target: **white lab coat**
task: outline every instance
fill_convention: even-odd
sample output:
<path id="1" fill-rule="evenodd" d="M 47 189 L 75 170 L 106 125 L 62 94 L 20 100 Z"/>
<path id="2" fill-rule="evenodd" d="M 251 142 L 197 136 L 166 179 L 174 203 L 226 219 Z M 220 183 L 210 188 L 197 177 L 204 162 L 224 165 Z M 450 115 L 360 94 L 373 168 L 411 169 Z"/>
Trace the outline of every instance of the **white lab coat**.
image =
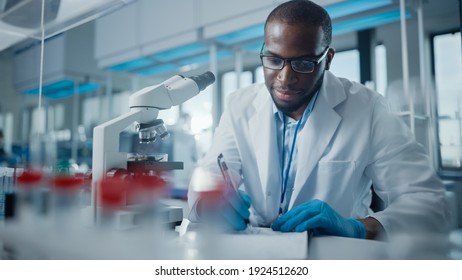
<path id="1" fill-rule="evenodd" d="M 343 216 L 352 218 L 375 217 L 384 227 L 387 232 L 406 230 L 411 228 L 442 229 L 446 224 L 447 209 L 444 198 L 444 187 L 433 171 L 428 157 L 403 122 L 390 112 L 383 97 L 360 84 L 336 77 L 327 70 L 313 111 L 297 136 L 298 154 L 298 164 L 293 192 L 288 209 L 316 198 L 326 202 Z M 277 218 L 281 191 L 281 156 L 277 146 L 276 127 L 273 111 L 273 102 L 264 84 L 256 84 L 233 93 L 229 98 L 228 108 L 223 114 L 215 133 L 212 146 L 200 165 L 218 172 L 216 157 L 222 152 L 233 174 L 233 180 L 243 184 L 252 201 L 250 221 L 255 225 L 268 226 Z M 371 200 L 370 182 L 387 207 L 384 211 L 373 213 L 369 208 Z M 189 203 L 192 208 L 190 219 L 196 220 L 194 204 L 199 195 L 190 187 Z"/>

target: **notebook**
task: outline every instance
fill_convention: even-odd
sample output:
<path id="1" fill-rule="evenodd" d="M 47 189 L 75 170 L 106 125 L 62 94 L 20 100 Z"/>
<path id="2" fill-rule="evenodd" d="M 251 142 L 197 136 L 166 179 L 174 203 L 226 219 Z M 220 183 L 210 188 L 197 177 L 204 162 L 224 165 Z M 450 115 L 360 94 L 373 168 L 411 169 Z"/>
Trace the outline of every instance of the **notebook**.
<path id="1" fill-rule="evenodd" d="M 308 259 L 308 254 L 309 234 L 306 232 L 292 232 L 286 233 L 274 231 L 270 228 L 256 227 L 248 227 L 245 231 L 224 233 L 225 232 L 217 232 L 200 224 L 190 222 L 185 218 L 181 225 L 177 230 L 186 242 L 194 248 L 196 255 L 195 257 L 201 259 Z"/>

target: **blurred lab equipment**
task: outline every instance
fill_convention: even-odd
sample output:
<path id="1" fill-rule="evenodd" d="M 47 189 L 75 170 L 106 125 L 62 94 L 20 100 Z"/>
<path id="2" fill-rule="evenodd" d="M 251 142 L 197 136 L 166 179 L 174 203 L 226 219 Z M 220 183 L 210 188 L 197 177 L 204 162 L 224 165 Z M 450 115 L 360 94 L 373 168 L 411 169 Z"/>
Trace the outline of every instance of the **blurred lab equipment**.
<path id="1" fill-rule="evenodd" d="M 10 217 L 14 214 L 15 200 L 14 190 L 16 183 L 16 174 L 23 171 L 20 169 L 4 167 L 0 167 L 0 221 Z"/>
<path id="2" fill-rule="evenodd" d="M 132 179 L 138 176 L 156 176 L 161 177 L 163 171 L 179 169 L 183 168 L 182 162 L 168 162 L 168 155 L 151 154 L 147 155 L 140 154 L 130 155 L 125 152 L 120 152 L 119 134 L 127 127 L 135 123 L 140 143 L 148 144 L 154 142 L 159 138 L 164 139 L 169 136 L 162 119 L 157 119 L 159 110 L 169 109 L 173 106 L 178 105 L 190 99 L 215 81 L 215 75 L 211 72 L 206 72 L 200 75 L 189 77 L 184 77 L 180 75 L 176 75 L 159 84 L 144 88 L 132 94 L 129 98 L 130 112 L 99 125 L 94 128 L 92 174 L 92 192 L 90 214 L 93 225 L 101 220 L 102 208 L 100 190 L 100 183 L 110 177 L 114 180 L 122 180 L 125 185 L 120 187 L 123 192 L 129 188 L 131 189 Z M 138 219 L 134 218 L 141 212 L 134 207 L 140 201 L 129 202 L 125 194 L 118 208 L 118 213 L 114 215 L 117 225 L 123 227 L 129 227 Z M 166 222 L 181 222 L 183 216 L 181 207 L 166 207 L 166 212 L 162 215 Z M 117 177 L 122 173 L 122 177 Z M 107 187 L 107 182 L 103 184 Z"/>
<path id="3" fill-rule="evenodd" d="M 7 156 L 7 154 L 4 148 L 4 137 L 3 132 L 0 128 L 0 159 L 2 159 Z"/>
<path id="4" fill-rule="evenodd" d="M 0 166 L 6 167 L 4 166 L 12 167 L 16 165 L 16 159 L 15 155 L 9 152 L 6 146 L 6 142 L 3 131 L 4 130 L 0 129 Z"/>

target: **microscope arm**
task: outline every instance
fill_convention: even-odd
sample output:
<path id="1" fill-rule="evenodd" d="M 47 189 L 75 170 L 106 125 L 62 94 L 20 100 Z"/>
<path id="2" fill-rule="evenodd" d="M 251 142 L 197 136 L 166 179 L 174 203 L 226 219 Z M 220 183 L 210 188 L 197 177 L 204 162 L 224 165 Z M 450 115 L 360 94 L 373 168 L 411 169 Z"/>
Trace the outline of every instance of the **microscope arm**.
<path id="1" fill-rule="evenodd" d="M 97 182 L 101 180 L 104 176 L 106 171 L 112 168 L 127 168 L 127 154 L 119 152 L 119 136 L 122 131 L 129 126 L 138 121 L 142 118 L 143 112 L 141 111 L 132 111 L 99 125 L 94 128 L 93 143 L 92 176 L 92 195 L 91 202 L 92 206 L 96 206 L 98 203 L 96 200 L 97 186 Z"/>

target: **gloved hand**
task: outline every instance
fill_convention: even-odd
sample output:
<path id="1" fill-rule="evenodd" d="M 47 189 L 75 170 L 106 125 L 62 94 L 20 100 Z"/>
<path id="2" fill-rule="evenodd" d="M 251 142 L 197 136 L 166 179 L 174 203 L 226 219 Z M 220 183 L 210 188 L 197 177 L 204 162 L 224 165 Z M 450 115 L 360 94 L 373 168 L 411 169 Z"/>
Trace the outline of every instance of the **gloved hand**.
<path id="1" fill-rule="evenodd" d="M 272 224 L 272 229 L 276 231 L 289 232 L 293 231 L 300 232 L 309 230 L 313 230 L 315 235 L 332 235 L 365 239 L 366 235 L 366 231 L 364 226 L 361 222 L 351 218 L 345 218 L 340 215 L 326 203 L 317 199 L 300 205 L 295 207 L 279 218 Z"/>
<path id="2" fill-rule="evenodd" d="M 224 202 L 220 210 L 220 213 L 231 227 L 231 229 L 240 231 L 246 229 L 250 214 L 249 209 L 251 205 L 251 200 L 250 196 L 243 191 L 239 190 L 236 193 L 233 189 L 224 194 Z"/>
<path id="3" fill-rule="evenodd" d="M 229 230 L 235 230 L 240 231 L 246 229 L 250 213 L 249 209 L 251 205 L 251 197 L 243 191 L 239 190 L 237 193 L 234 189 L 229 188 L 220 195 L 213 198 L 213 202 L 208 202 L 204 199 L 201 199 L 198 206 L 201 220 L 209 220 L 214 223 L 218 223 L 226 229 Z"/>

